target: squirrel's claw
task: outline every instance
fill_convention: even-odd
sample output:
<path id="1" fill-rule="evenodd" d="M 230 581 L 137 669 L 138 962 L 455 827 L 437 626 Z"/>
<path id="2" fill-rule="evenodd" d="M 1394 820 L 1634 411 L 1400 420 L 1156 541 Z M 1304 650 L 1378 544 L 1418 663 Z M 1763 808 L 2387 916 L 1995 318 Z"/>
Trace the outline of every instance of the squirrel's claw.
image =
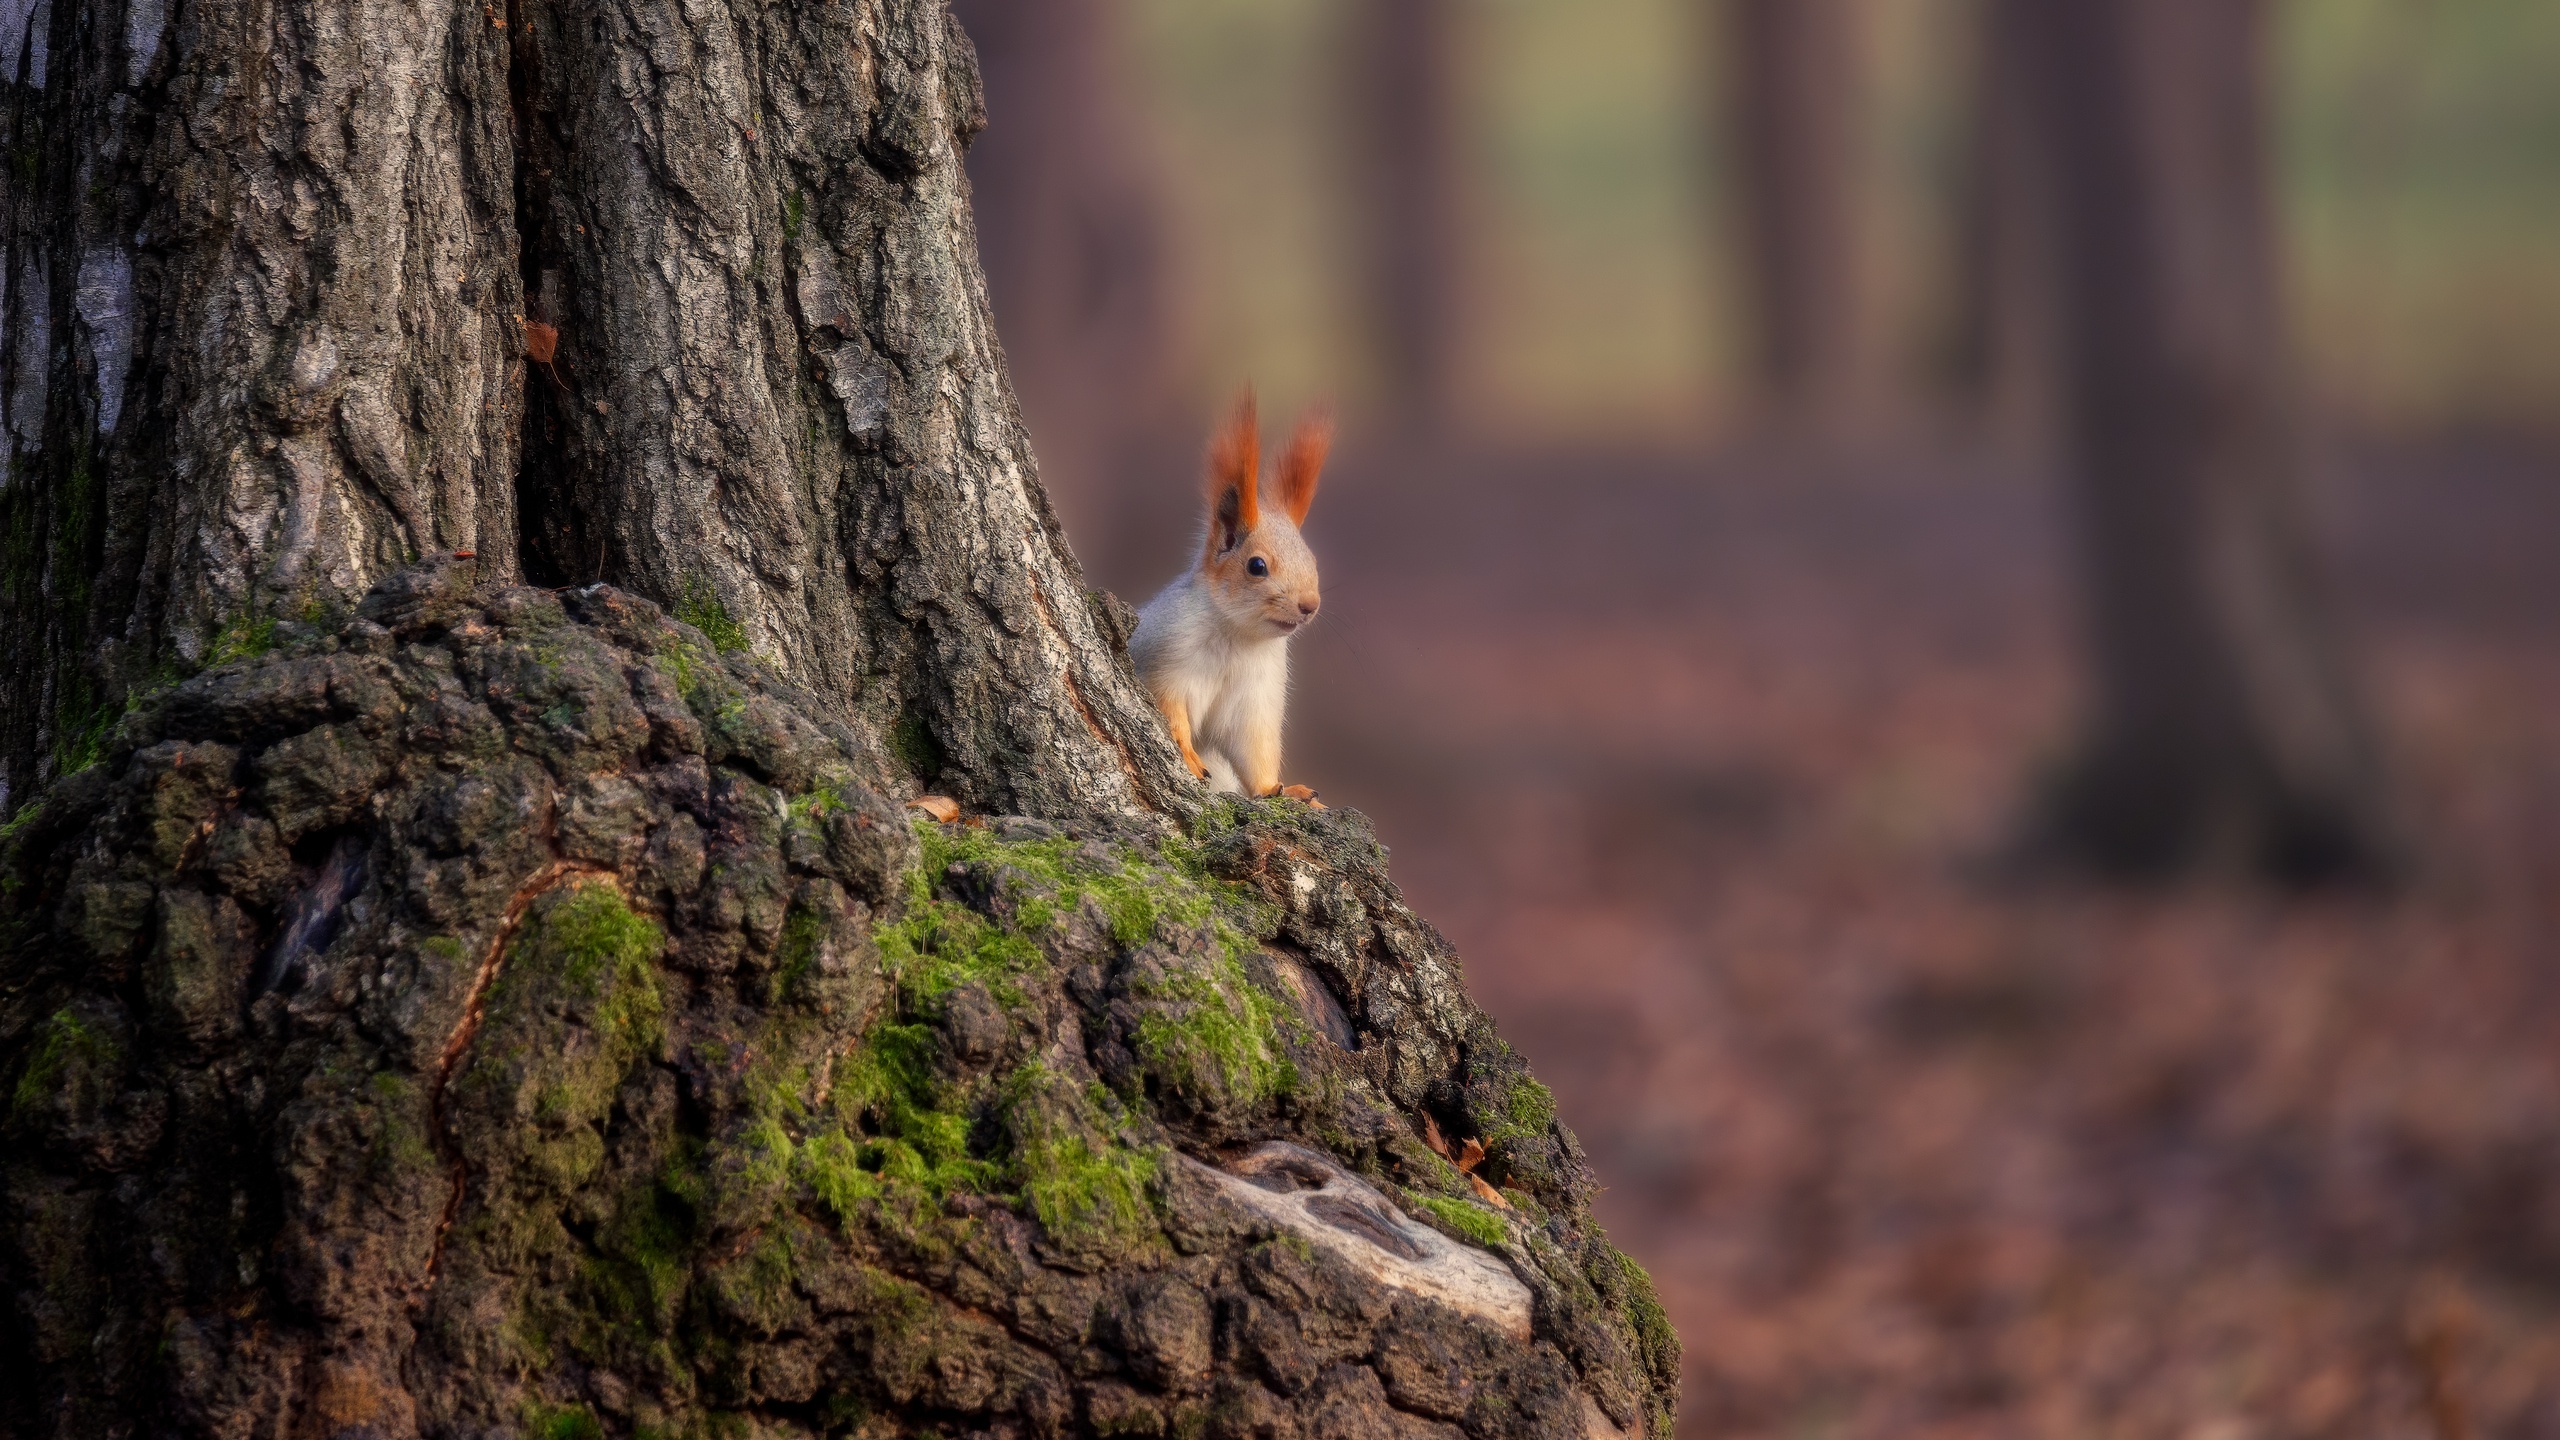
<path id="1" fill-rule="evenodd" d="M 1301 784 L 1279 787 L 1276 794 L 1307 802 L 1312 808 L 1320 810 L 1327 808 L 1321 802 L 1316 791 L 1307 786 Z"/>

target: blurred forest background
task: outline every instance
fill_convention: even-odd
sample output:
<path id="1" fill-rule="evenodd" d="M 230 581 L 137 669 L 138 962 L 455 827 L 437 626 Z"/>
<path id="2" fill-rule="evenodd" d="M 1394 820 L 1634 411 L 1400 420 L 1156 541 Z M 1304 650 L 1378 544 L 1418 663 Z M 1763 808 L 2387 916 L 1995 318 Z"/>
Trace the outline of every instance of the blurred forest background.
<path id="1" fill-rule="evenodd" d="M 2560 7 L 2543 0 L 954 0 L 982 53 L 991 123 L 969 160 L 996 314 L 1050 489 L 1093 579 L 1140 602 L 1185 562 L 1209 420 L 1250 379 L 1270 416 L 1328 398 L 1344 430 L 1308 532 L 1325 569 L 1325 621 L 1297 642 L 1290 776 L 1374 817 L 1409 894 L 1467 956 L 1471 987 L 1550 1082 L 1592 1154 L 1614 1235 L 1651 1267 L 1688 1347 L 1683 1431 L 1703 1436 L 2560 1436 L 2560 230 Z"/>

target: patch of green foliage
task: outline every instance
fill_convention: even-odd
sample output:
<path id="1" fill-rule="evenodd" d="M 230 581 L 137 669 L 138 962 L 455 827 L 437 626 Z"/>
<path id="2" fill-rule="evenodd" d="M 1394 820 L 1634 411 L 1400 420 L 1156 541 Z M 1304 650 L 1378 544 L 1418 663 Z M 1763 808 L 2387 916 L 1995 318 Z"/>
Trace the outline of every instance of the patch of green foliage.
<path id="1" fill-rule="evenodd" d="M 67 1008 L 56 1011 L 46 1022 L 13 1092 L 13 1115 L 39 1106 L 61 1087 L 75 1066 L 84 1069 L 103 1069 L 117 1063 L 121 1056 L 113 1040 L 80 1019 L 73 1011 Z"/>
<path id="2" fill-rule="evenodd" d="M 1500 1247 L 1511 1239 L 1508 1229 L 1498 1217 L 1480 1205 L 1463 1200 L 1408 1191 L 1406 1198 L 1438 1219 L 1447 1228 L 1488 1249 Z"/>
<path id="3" fill-rule="evenodd" d="M 971 1221 L 945 1204 L 960 1193 L 1003 1197 L 1032 1217 L 1061 1246 L 1119 1253 L 1162 1242 L 1155 1201 L 1164 1157 L 1131 1137 L 1129 1103 L 1099 1083 L 1078 1083 L 1033 1061 L 996 1076 L 948 1065 L 937 1019 L 954 990 L 977 985 L 1002 1007 L 1022 1004 L 1050 963 L 1039 942 L 1052 929 L 1091 912 L 1126 946 L 1169 937 L 1182 942 L 1155 998 L 1165 1016 L 1139 1040 L 1172 1086 L 1203 1085 L 1258 1098 L 1289 1084 L 1269 1003 L 1243 971 L 1249 901 L 1210 878 L 1189 852 L 1168 858 L 1061 838 L 1007 840 L 986 829 L 917 823 L 922 855 L 896 917 L 873 928 L 893 1000 L 853 1046 L 839 1050 L 818 1017 L 794 1013 L 795 977 L 813 962 L 826 922 L 814 913 L 787 916 L 768 1001 L 779 1013 L 756 1035 L 719 1043 L 704 1063 L 716 1070 L 745 1063 L 743 1121 L 718 1138 L 685 1142 L 660 1176 L 626 1194 L 595 1234 L 585 1289 L 596 1312 L 587 1344 L 673 1375 L 694 1287 L 712 1286 L 731 1309 L 787 1293 L 794 1251 L 784 1242 L 804 1206 L 851 1231 L 885 1230 L 919 1253 L 949 1253 Z M 541 944 L 565 957 L 563 976 L 615 970 L 626 951 L 654 953 L 655 933 L 584 896 L 543 921 Z M 936 892 L 953 865 L 975 866 L 1007 892 L 1003 923 Z M 723 1235 L 760 1225 L 766 1248 L 707 1269 L 700 1245 L 714 1224 Z M 786 824 L 809 824 L 847 802 L 823 785 L 786 803 Z"/>
<path id="4" fill-rule="evenodd" d="M 699 630 L 721 653 L 750 649 L 748 633 L 719 597 L 708 576 L 696 574 L 689 578 L 684 592 L 675 606 L 675 618 Z"/>
<path id="5" fill-rule="evenodd" d="M 1137 991 L 1166 1004 L 1141 1019 L 1140 1055 L 1167 1084 L 1195 1096 L 1218 1092 L 1249 1103 L 1292 1090 L 1296 1075 L 1278 1046 L 1278 1008 L 1246 975 L 1239 958 L 1253 943 L 1226 914 L 1250 903 L 1205 876 L 1191 852 L 1163 864 L 1065 837 L 1008 841 L 981 827 L 943 826 L 920 818 L 916 823 L 923 861 L 911 878 L 906 914 L 875 932 L 885 967 L 909 1005 L 921 1005 L 961 985 L 983 984 L 1004 1003 L 1019 1001 L 1014 979 L 1047 963 L 1032 937 L 1050 932 L 1090 900 L 1105 918 L 1116 942 L 1135 946 L 1173 929 L 1207 929 L 1216 955 L 1202 968 L 1174 968 Z M 1014 927 L 1003 928 L 967 906 L 937 897 L 932 882 L 958 863 L 994 873 L 1009 868 L 1029 878 L 1038 892 L 1021 896 Z"/>

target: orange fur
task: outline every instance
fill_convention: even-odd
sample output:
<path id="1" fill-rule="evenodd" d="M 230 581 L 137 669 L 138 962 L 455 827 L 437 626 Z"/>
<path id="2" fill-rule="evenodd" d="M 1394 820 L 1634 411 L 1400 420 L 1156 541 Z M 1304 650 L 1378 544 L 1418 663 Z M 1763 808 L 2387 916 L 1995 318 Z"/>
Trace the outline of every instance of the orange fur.
<path id="1" fill-rule="evenodd" d="M 1158 698 L 1159 707 L 1166 719 L 1172 736 L 1184 761 L 1195 778 L 1206 779 L 1208 775 L 1207 767 L 1199 758 L 1194 747 L 1188 705 L 1178 697 L 1167 695 Z"/>
<path id="2" fill-rule="evenodd" d="M 1293 524 L 1303 524 L 1315 497 L 1322 468 L 1333 437 L 1334 427 L 1329 415 L 1319 412 L 1301 418 L 1280 465 L 1280 495 Z"/>
<path id="3" fill-rule="evenodd" d="M 1211 518 L 1205 558 L 1212 560 L 1237 539 L 1253 530 L 1259 523 L 1259 471 L 1261 456 L 1256 399 L 1250 389 L 1241 394 L 1226 426 L 1214 436 L 1210 452 L 1208 495 Z"/>

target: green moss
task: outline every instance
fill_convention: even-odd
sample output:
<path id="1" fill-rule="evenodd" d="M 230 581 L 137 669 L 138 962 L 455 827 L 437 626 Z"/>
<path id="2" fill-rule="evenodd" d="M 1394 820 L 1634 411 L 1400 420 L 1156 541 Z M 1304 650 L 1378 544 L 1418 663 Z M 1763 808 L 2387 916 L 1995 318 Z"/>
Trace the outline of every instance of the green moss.
<path id="1" fill-rule="evenodd" d="M 685 637 L 681 631 L 670 631 L 671 638 L 660 644 L 654 651 L 655 656 L 672 676 L 679 694 L 691 702 L 695 700 L 711 673 L 718 668 L 717 654 Z"/>
<path id="2" fill-rule="evenodd" d="M 799 1180 L 848 1229 L 859 1222 L 863 1202 L 879 1198 L 885 1187 L 878 1173 L 862 1168 L 860 1151 L 852 1139 L 840 1131 L 828 1131 L 800 1146 L 796 1159 Z"/>
<path id="3" fill-rule="evenodd" d="M 933 1066 L 937 1045 L 933 1030 L 922 1024 L 883 1023 L 874 1027 L 839 1072 L 832 1098 L 844 1126 L 844 1146 L 852 1150 L 854 1167 L 850 1175 L 841 1168 L 842 1151 L 832 1146 L 805 1171 L 815 1188 L 821 1179 L 846 1205 L 829 1202 L 841 1218 L 849 1218 L 846 1207 L 891 1185 L 911 1186 L 937 1200 L 952 1193 L 992 1188 L 998 1167 L 970 1150 L 971 1119 Z"/>
<path id="4" fill-rule="evenodd" d="M 1488 1249 L 1497 1248 L 1507 1243 L 1511 1237 L 1507 1226 L 1495 1214 L 1481 1206 L 1467 1201 L 1407 1191 L 1406 1199 L 1440 1221 L 1445 1228 Z"/>
<path id="5" fill-rule="evenodd" d="M 205 664 L 208 668 L 239 660 L 259 658 L 269 653 L 275 648 L 277 623 L 272 617 L 256 618 L 242 616 L 233 620 L 218 633 L 206 656 Z"/>
<path id="6" fill-rule="evenodd" d="M 1098 1096 L 1077 1089 L 1034 1061 L 1021 1067 L 1007 1083 L 1007 1126 L 1013 1148 L 1009 1170 L 1024 1202 L 1054 1240 L 1070 1246 L 1126 1252 L 1155 1235 L 1158 1228 L 1147 1196 L 1161 1169 L 1157 1154 L 1126 1144 Z"/>
<path id="7" fill-rule="evenodd" d="M 15 815 L 0 823 L 0 850 L 5 850 L 42 812 L 44 802 L 40 797 L 21 806 Z"/>
<path id="8" fill-rule="evenodd" d="M 1607 1249 L 1623 1285 L 1621 1306 L 1640 1342 L 1646 1363 L 1658 1375 L 1677 1375 L 1680 1346 L 1669 1317 L 1647 1272 L 1630 1256 L 1610 1245 Z"/>
<path id="9" fill-rule="evenodd" d="M 432 1168 L 437 1159 L 421 1119 L 423 1108 L 418 1088 L 410 1078 L 390 1070 L 373 1073 L 366 1083 L 379 1126 L 368 1157 L 372 1169 L 379 1175 Z"/>
<path id="10" fill-rule="evenodd" d="M 658 924 L 632 910 L 621 894 L 609 884 L 580 885 L 572 896 L 549 911 L 530 940 L 550 953 L 562 978 L 576 995 L 594 1000 L 593 1026 L 627 1061 L 656 1046 L 663 1035 L 663 996 L 656 965 L 666 943 Z"/>
<path id="11" fill-rule="evenodd" d="M 796 188 L 784 199 L 783 234 L 786 241 L 798 241 L 805 223 L 806 205 L 805 194 Z M 822 323 L 828 317 L 807 317 L 814 323 Z"/>
<path id="12" fill-rule="evenodd" d="M 532 1122 L 507 1130 L 518 1157 L 519 1183 L 555 1192 L 573 1191 L 593 1176 L 605 1157 L 601 1126 L 633 1065 L 663 1045 L 663 999 L 657 963 L 664 941 L 657 925 L 632 911 L 619 892 L 607 884 L 589 883 L 544 897 L 530 912 L 507 952 L 472 1066 L 459 1081 L 459 1094 L 477 1107 L 508 1114 L 530 1094 Z M 540 1203 L 491 1205 L 492 1244 L 540 1248 L 543 1232 Z"/>
<path id="13" fill-rule="evenodd" d="M 1199 969 L 1169 970 L 1164 979 L 1133 984 L 1132 992 L 1163 1003 L 1140 1017 L 1137 1052 L 1149 1071 L 1170 1088 L 1198 1100 L 1220 1095 L 1250 1105 L 1296 1089 L 1297 1073 L 1282 1051 L 1277 1030 L 1277 1006 L 1248 978 L 1234 957 L 1223 955 Z"/>
<path id="14" fill-rule="evenodd" d="M 94 684 L 84 675 L 66 674 L 61 701 L 56 710 L 53 755 L 56 780 L 88 769 L 104 757 L 110 739 L 124 709 L 99 697 Z"/>
<path id="15" fill-rule="evenodd" d="M 858 1429 L 870 1416 L 870 1407 L 858 1394 L 840 1391 L 822 1397 L 818 1403 L 822 1434 L 833 1435 Z"/>
<path id="16" fill-rule="evenodd" d="M 903 916 L 874 930 L 884 972 L 899 986 L 902 997 L 909 1006 L 920 1006 L 964 984 L 984 984 L 1001 999 L 1018 1000 L 1019 990 L 1010 980 L 1045 963 L 1036 945 L 1020 934 L 1007 932 L 966 906 L 932 896 L 918 876 Z"/>
<path id="17" fill-rule="evenodd" d="M 697 573 L 688 579 L 685 591 L 675 606 L 675 618 L 699 630 L 721 653 L 750 649 L 749 636 L 718 595 L 708 576 Z"/>
<path id="18" fill-rule="evenodd" d="M 522 1432 L 529 1440 L 603 1440 L 603 1429 L 596 1416 L 582 1403 L 554 1407 L 534 1400 L 527 1403 Z"/>
<path id="19" fill-rule="evenodd" d="M 1254 898 L 1240 888 L 1210 880 L 1189 851 L 1170 848 L 1161 861 L 1124 847 L 1096 847 L 1066 836 L 1028 840 L 1004 840 L 985 827 L 940 825 L 919 818 L 916 823 L 922 858 L 914 889 L 919 896 L 929 896 L 929 884 L 954 864 L 1012 868 L 1056 892 L 1054 902 L 1024 907 L 1020 928 L 1033 935 L 1047 930 L 1090 897 L 1107 917 L 1118 943 L 1134 946 L 1174 928 L 1210 927 L 1224 948 L 1240 951 L 1251 944 L 1229 915 L 1247 916 L 1259 929 Z"/>
<path id="20" fill-rule="evenodd" d="M 668 1343 L 685 1298 L 704 1187 L 701 1175 L 702 1152 L 698 1142 L 681 1142 L 658 1175 L 622 1195 L 598 1234 L 586 1277 L 602 1332 L 588 1336 L 590 1354 L 609 1355 L 617 1338 L 636 1354 L 656 1361 L 661 1372 L 672 1372 L 674 1358 Z"/>
<path id="21" fill-rule="evenodd" d="M 1487 1126 L 1482 1138 L 1488 1150 L 1510 1138 L 1545 1136 L 1557 1120 L 1557 1110 L 1551 1089 L 1525 1074 L 1515 1081 L 1503 1098 L 1502 1110 Z"/>
<path id="22" fill-rule="evenodd" d="M 814 965 L 825 928 L 824 918 L 811 910 L 795 908 L 788 916 L 776 949 L 774 971 L 768 983 L 766 999 L 768 1005 L 780 1004 Z"/>
<path id="23" fill-rule="evenodd" d="M 945 755 L 929 723 L 920 714 L 908 713 L 889 729 L 887 743 L 892 753 L 910 774 L 923 778 L 933 777 L 943 769 Z"/>
<path id="24" fill-rule="evenodd" d="M 103 1070 L 115 1066 L 122 1057 L 113 1039 L 81 1020 L 73 1011 L 67 1008 L 56 1011 L 46 1022 L 13 1092 L 12 1115 L 36 1108 L 60 1091 L 77 1072 Z"/>
<path id="25" fill-rule="evenodd" d="M 729 1313 L 746 1319 L 767 1338 L 776 1333 L 789 1321 L 793 1307 L 793 1260 L 785 1226 L 770 1227 L 745 1255 L 719 1266 L 709 1277 L 709 1283 Z"/>

